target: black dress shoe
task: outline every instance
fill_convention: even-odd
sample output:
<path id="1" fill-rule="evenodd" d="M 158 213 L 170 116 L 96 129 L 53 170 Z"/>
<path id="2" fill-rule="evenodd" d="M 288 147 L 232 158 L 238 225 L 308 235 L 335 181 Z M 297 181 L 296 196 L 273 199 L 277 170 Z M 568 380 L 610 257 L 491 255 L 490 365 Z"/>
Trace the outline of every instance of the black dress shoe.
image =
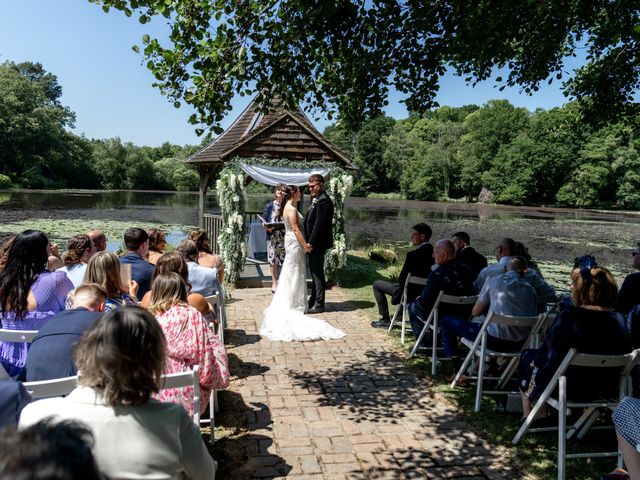
<path id="1" fill-rule="evenodd" d="M 390 320 L 386 320 L 382 318 L 378 320 L 370 323 L 373 328 L 388 329 L 390 325 Z"/>
<path id="2" fill-rule="evenodd" d="M 320 307 L 315 307 L 307 309 L 306 313 L 309 314 L 315 314 L 324 313 L 324 308 Z"/>

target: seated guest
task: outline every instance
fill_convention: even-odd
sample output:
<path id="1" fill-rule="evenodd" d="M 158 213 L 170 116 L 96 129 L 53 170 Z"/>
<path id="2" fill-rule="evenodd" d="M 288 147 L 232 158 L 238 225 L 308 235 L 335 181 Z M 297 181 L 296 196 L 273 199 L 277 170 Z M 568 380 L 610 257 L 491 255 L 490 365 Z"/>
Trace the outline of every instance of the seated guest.
<path id="1" fill-rule="evenodd" d="M 214 254 L 212 250 L 211 251 L 210 241 L 206 230 L 200 228 L 189 231 L 188 238 L 194 242 L 199 252 L 199 254 L 197 262 L 200 266 L 217 269 L 219 281 L 220 284 L 223 284 L 224 276 L 224 266 L 220 255 Z"/>
<path id="2" fill-rule="evenodd" d="M 176 250 L 185 260 L 187 264 L 189 275 L 189 282 L 191 285 L 191 291 L 195 293 L 199 293 L 206 297 L 215 293 L 219 292 L 220 288 L 216 268 L 202 267 L 197 263 L 198 255 L 198 251 L 194 242 L 190 240 L 183 240 L 177 245 Z"/>
<path id="3" fill-rule="evenodd" d="M 169 252 L 160 257 L 154 271 L 152 278 L 152 285 L 158 275 L 171 272 L 177 273 L 183 279 L 189 290 L 187 298 L 187 303 L 198 310 L 208 322 L 214 320 L 214 314 L 211 310 L 209 304 L 201 294 L 190 292 L 191 287 L 188 278 L 189 274 L 186 262 L 178 252 Z M 148 308 L 151 301 L 153 290 L 149 290 L 144 296 L 141 302 L 142 308 Z"/>
<path id="4" fill-rule="evenodd" d="M 164 232 L 160 229 L 155 228 L 151 228 L 148 232 L 149 238 L 149 245 L 148 262 L 152 264 L 152 265 L 156 265 L 159 258 L 163 255 L 166 245 L 166 241 Z"/>
<path id="5" fill-rule="evenodd" d="M 89 236 L 85 235 L 77 235 L 72 237 L 68 240 L 67 251 L 63 258 L 65 266 L 59 269 L 65 272 L 75 287 L 78 287 L 82 282 L 88 261 L 95 252 L 95 248 Z"/>
<path id="6" fill-rule="evenodd" d="M 13 237 L 10 237 L 4 242 L 0 248 L 0 270 L 1 272 L 4 268 L 6 264 L 8 257 L 8 252 L 14 239 L 15 239 L 15 236 L 11 236 Z"/>
<path id="7" fill-rule="evenodd" d="M 473 291 L 471 271 L 468 267 L 455 259 L 455 248 L 452 242 L 446 238 L 435 243 L 434 256 L 436 267 L 427 277 L 426 284 L 421 294 L 413 303 L 409 304 L 410 320 L 414 335 L 418 337 L 441 291 L 449 295 L 463 296 L 472 295 Z M 439 318 L 444 319 L 447 315 L 459 318 L 468 318 L 471 310 L 466 306 L 443 304 L 438 310 Z"/>
<path id="8" fill-rule="evenodd" d="M 388 328 L 390 323 L 389 310 L 386 295 L 391 296 L 391 305 L 398 305 L 401 301 L 405 283 L 408 275 L 426 278 L 430 272 L 433 264 L 433 247 L 429 242 L 432 230 L 425 222 L 413 226 L 411 230 L 411 243 L 416 249 L 407 253 L 406 258 L 399 276 L 398 283 L 381 280 L 374 281 L 372 287 L 380 315 L 380 319 L 371 323 L 374 328 Z M 408 293 L 410 299 L 413 300 L 419 296 L 422 289 L 419 285 L 410 285 Z"/>
<path id="9" fill-rule="evenodd" d="M 87 234 L 91 239 L 95 247 L 97 252 L 105 251 L 107 246 L 107 238 L 103 231 L 99 229 L 90 230 Z"/>
<path id="10" fill-rule="evenodd" d="M 518 250 L 524 252 L 531 258 L 523 244 L 512 239 L 508 238 L 503 238 L 495 250 L 498 262 L 488 266 L 481 271 L 474 283 L 474 288 L 479 292 L 485 284 L 487 279 L 504 273 L 504 268 L 511 257 L 515 255 Z M 547 303 L 556 303 L 555 289 L 545 281 L 540 272 L 534 268 L 527 268 L 525 275 L 525 280 L 536 290 L 538 298 L 538 308 L 539 312 L 544 311 Z"/>
<path id="11" fill-rule="evenodd" d="M 200 313 L 195 309 L 187 305 L 187 286 L 179 275 L 173 272 L 160 274 L 154 281 L 149 311 L 155 315 L 165 335 L 167 356 L 165 374 L 180 372 L 199 364 L 200 395 L 203 400 L 200 405 L 202 414 L 206 410 L 211 389 L 222 389 L 227 387 L 229 383 L 228 360 L 224 346 L 214 334 Z M 173 402 L 183 405 L 192 415 L 193 388 L 165 389 L 155 396 L 160 400 Z"/>
<path id="12" fill-rule="evenodd" d="M 49 243 L 48 248 L 48 254 L 47 269 L 52 272 L 61 268 L 64 267 L 64 264 L 61 257 L 59 253 L 59 249 L 58 244 L 54 243 L 53 244 Z"/>
<path id="13" fill-rule="evenodd" d="M 472 247 L 470 245 L 470 237 L 468 233 L 461 231 L 452 235 L 451 240 L 456 249 L 456 259 L 460 262 L 468 266 L 471 270 L 474 281 L 482 269 L 488 266 L 486 257 L 478 252 Z"/>
<path id="14" fill-rule="evenodd" d="M 640 303 L 640 272 L 636 272 L 627 276 L 623 282 L 619 292 L 615 307 L 617 311 L 625 315 L 636 305 Z M 632 265 L 636 270 L 640 270 L 640 241 L 631 252 L 632 258 Z"/>
<path id="15" fill-rule="evenodd" d="M 145 258 L 149 250 L 149 238 L 147 232 L 140 228 L 134 227 L 128 229 L 124 235 L 124 242 L 128 253 L 120 257 L 120 263 L 123 265 L 131 265 L 131 277 L 138 285 L 137 299 L 141 300 L 144 295 L 150 288 L 151 277 L 153 272 L 154 266 L 145 260 Z"/>
<path id="16" fill-rule="evenodd" d="M 510 257 L 514 255 L 516 241 L 510 238 L 502 238 L 495 249 L 495 253 L 497 262 L 489 265 L 480 271 L 474 282 L 474 288 L 476 292 L 480 291 L 484 285 L 487 279 L 494 276 L 501 275 L 504 273 L 504 269 L 508 262 Z"/>
<path id="17" fill-rule="evenodd" d="M 533 270 L 542 276 L 542 274 L 539 267 L 530 254 L 528 249 L 525 244 L 517 240 L 515 243 L 514 255 L 519 256 L 525 259 L 528 266 L 528 270 Z"/>
<path id="18" fill-rule="evenodd" d="M 0 324 L 4 329 L 19 330 L 38 330 L 53 316 L 64 309 L 66 295 L 73 289 L 73 285 L 64 272 L 58 271 L 51 272 L 46 269 L 49 249 L 49 239 L 43 232 L 35 230 L 26 230 L 16 236 L 8 252 L 7 262 L 4 269 L 0 272 Z M 16 376 L 23 370 L 27 352 L 27 343 L 0 342 L 0 362 L 10 376 Z"/>
<path id="19" fill-rule="evenodd" d="M 621 469 L 617 469 L 613 472 L 601 478 L 609 480 L 626 478 L 636 479 L 640 478 L 640 451 L 637 449 L 640 444 L 640 398 L 624 397 L 611 415 L 615 426 L 618 443 L 628 473 Z"/>
<path id="20" fill-rule="evenodd" d="M 479 316 L 487 313 L 488 308 L 498 314 L 516 316 L 537 316 L 537 295 L 535 289 L 525 281 L 525 275 L 527 264 L 523 257 L 510 257 L 504 275 L 489 278 L 483 287 L 472 310 L 472 315 Z M 481 323 L 474 323 L 466 319 L 447 316 L 440 321 L 441 332 L 445 355 L 453 360 L 454 370 L 458 370 L 462 362 L 458 345 L 458 337 L 462 337 L 472 341 L 475 340 L 481 328 Z M 507 352 L 519 351 L 530 332 L 529 328 L 508 326 L 497 324 L 489 324 L 487 328 L 487 349 Z"/>
<path id="21" fill-rule="evenodd" d="M 93 452 L 100 471 L 109 478 L 183 478 L 209 480 L 214 479 L 216 466 L 201 438 L 200 429 L 184 409 L 177 404 L 160 402 L 150 398 L 162 388 L 162 376 L 165 366 L 165 339 L 161 327 L 150 313 L 138 307 L 128 307 L 106 313 L 84 334 L 75 351 L 76 364 L 81 373 L 78 386 L 67 397 L 46 399 L 31 403 L 22 410 L 19 427 L 24 428 L 52 415 L 54 421 L 80 420 L 86 423 L 95 438 Z"/>
<path id="22" fill-rule="evenodd" d="M 613 355 L 625 354 L 631 352 L 631 343 L 626 331 L 623 316 L 612 309 L 617 295 L 617 286 L 615 280 L 609 271 L 600 267 L 590 268 L 586 267 L 581 270 L 573 290 L 573 306 L 568 306 L 559 313 L 540 349 L 523 351 L 519 365 L 524 416 L 530 413 L 532 404 L 539 398 L 569 350 L 574 347 L 579 353 Z M 567 390 L 572 399 L 593 398 L 595 385 L 599 393 L 617 395 L 618 378 L 610 372 L 603 373 L 578 368 L 567 372 Z"/>
<path id="23" fill-rule="evenodd" d="M 5 427 L 17 427 L 21 410 L 31 401 L 31 397 L 29 393 L 23 385 L 22 382 L 14 381 L 8 378 L 0 380 L 0 431 Z M 2 468 L 0 468 L 0 473 L 2 473 Z"/>
<path id="24" fill-rule="evenodd" d="M 49 419 L 45 419 L 27 428 L 19 430 L 10 435 L 6 433 L 0 441 L 0 471 L 4 480 L 99 480 L 103 479 L 92 453 L 93 436 L 87 426 L 79 422 L 72 421 L 56 422 Z"/>
<path id="25" fill-rule="evenodd" d="M 105 311 L 110 311 L 126 305 L 135 305 L 138 286 L 134 280 L 131 280 L 128 286 L 123 285 L 120 274 L 120 263 L 117 255 L 111 252 L 102 251 L 92 256 L 87 266 L 84 279 L 82 284 L 96 284 L 106 293 L 107 297 L 105 304 Z"/>
<path id="26" fill-rule="evenodd" d="M 72 308 L 59 313 L 39 330 L 28 351 L 23 377 L 28 381 L 40 381 L 76 375 L 77 371 L 72 355 L 73 349 L 86 330 L 94 324 L 100 317 L 105 308 L 106 294 L 97 284 L 87 284 L 76 288 L 73 294 Z"/>

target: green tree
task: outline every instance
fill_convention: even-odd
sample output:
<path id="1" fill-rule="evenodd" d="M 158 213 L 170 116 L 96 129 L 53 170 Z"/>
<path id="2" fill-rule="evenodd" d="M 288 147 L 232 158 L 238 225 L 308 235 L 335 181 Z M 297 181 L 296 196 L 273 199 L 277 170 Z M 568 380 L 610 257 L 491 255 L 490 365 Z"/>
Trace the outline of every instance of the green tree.
<path id="1" fill-rule="evenodd" d="M 182 101 L 196 108 L 190 122 L 213 127 L 217 131 L 234 95 L 258 92 L 258 100 L 267 107 L 271 92 L 278 91 L 289 106 L 306 102 L 313 108 L 340 112 L 341 117 L 350 127 L 380 113 L 386 105 L 390 86 L 407 96 L 406 103 L 411 112 L 422 113 L 433 107 L 440 77 L 450 65 L 470 83 L 488 79 L 497 67 L 507 72 L 495 80 L 500 87 L 520 85 L 526 94 L 537 91 L 541 83 L 565 80 L 564 92 L 580 100 L 592 120 L 619 116 L 631 104 L 640 80 L 640 42 L 638 38 L 638 10 L 636 2 L 625 0 L 586 2 L 575 0 L 538 2 L 528 0 L 468 2 L 460 0 L 376 2 L 349 1 L 319 2 L 248 0 L 241 2 L 218 0 L 91 0 L 107 11 L 114 7 L 146 24 L 155 16 L 163 16 L 171 27 L 167 44 L 146 35 L 141 39 L 147 67 L 154 73 L 159 88 L 178 107 Z M 570 72 L 564 60 L 575 55 L 577 50 L 587 52 L 586 66 Z"/>
<path id="2" fill-rule="evenodd" d="M 468 115 L 463 122 L 464 133 L 461 138 L 460 151 L 460 180 L 459 187 L 466 197 L 476 197 L 483 186 L 487 186 L 490 182 L 486 175 L 483 178 L 482 174 L 490 169 L 500 149 L 505 147 L 529 126 L 529 113 L 526 109 L 514 107 L 506 100 L 490 100 L 486 105 Z"/>
<path id="3" fill-rule="evenodd" d="M 62 90 L 55 75 L 46 72 L 41 64 L 28 62 L 17 64 L 10 62 L 0 63 L 0 172 L 12 178 L 15 182 L 28 186 L 34 185 L 46 187 L 50 184 L 64 186 L 67 180 L 78 174 L 78 170 L 73 173 L 72 169 L 81 169 L 88 165 L 89 150 L 84 140 L 66 131 L 66 128 L 72 128 L 75 118 L 73 112 L 67 107 L 62 106 L 59 101 Z"/>
<path id="4" fill-rule="evenodd" d="M 359 168 L 358 175 L 354 183 L 353 194 L 363 196 L 372 192 L 380 193 L 394 191 L 398 186 L 397 172 L 395 159 L 389 157 L 385 158 L 384 153 L 386 146 L 386 138 L 392 131 L 395 121 L 391 118 L 384 116 L 379 116 L 366 121 L 357 133 L 355 162 Z"/>

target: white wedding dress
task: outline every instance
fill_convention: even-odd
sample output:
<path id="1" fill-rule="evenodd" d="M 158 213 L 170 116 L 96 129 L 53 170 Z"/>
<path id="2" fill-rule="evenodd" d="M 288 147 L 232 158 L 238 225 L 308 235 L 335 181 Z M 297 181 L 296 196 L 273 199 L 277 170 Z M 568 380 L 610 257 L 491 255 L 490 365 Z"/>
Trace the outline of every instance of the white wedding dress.
<path id="1" fill-rule="evenodd" d="M 286 214 L 283 219 L 285 227 L 285 257 L 275 294 L 270 305 L 264 312 L 264 317 L 260 329 L 260 334 L 274 341 L 296 341 L 340 339 L 346 334 L 323 320 L 304 315 L 306 299 L 306 280 L 305 253 L 296 238 Z M 302 215 L 297 211 L 299 225 L 302 221 Z"/>

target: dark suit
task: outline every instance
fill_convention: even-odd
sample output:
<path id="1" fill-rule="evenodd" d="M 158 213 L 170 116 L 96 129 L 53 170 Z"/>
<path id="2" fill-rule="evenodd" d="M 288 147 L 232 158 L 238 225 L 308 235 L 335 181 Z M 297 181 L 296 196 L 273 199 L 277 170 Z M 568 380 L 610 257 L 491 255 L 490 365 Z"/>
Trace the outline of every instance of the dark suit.
<path id="1" fill-rule="evenodd" d="M 479 253 L 474 248 L 470 246 L 466 246 L 461 250 L 457 253 L 456 258 L 458 261 L 468 266 L 471 270 L 474 281 L 481 270 L 487 266 L 487 261 L 486 257 Z"/>
<path id="2" fill-rule="evenodd" d="M 305 234 L 306 242 L 313 247 L 312 251 L 308 254 L 310 271 L 313 281 L 311 295 L 309 299 L 309 308 L 324 308 L 326 283 L 324 273 L 324 261 L 326 250 L 333 247 L 333 235 L 332 222 L 334 210 L 334 206 L 332 201 L 326 192 L 322 191 L 312 203 L 304 220 Z"/>
<path id="3" fill-rule="evenodd" d="M 640 271 L 627 276 L 623 282 L 619 291 L 615 307 L 615 310 L 625 315 L 636 305 L 640 303 Z"/>
<path id="4" fill-rule="evenodd" d="M 73 349 L 86 330 L 101 316 L 101 312 L 94 312 L 81 307 L 73 310 L 65 310 L 57 314 L 40 329 L 29 349 L 23 373 L 26 377 L 26 381 L 38 381 L 75 375 L 77 371 L 72 356 Z"/>
<path id="5" fill-rule="evenodd" d="M 428 243 L 424 243 L 417 248 L 407 253 L 403 267 L 399 276 L 399 282 L 395 283 L 382 280 L 376 280 L 373 284 L 373 290 L 381 319 L 385 320 L 389 320 L 389 313 L 386 295 L 391 295 L 391 304 L 396 305 L 400 303 L 406 279 L 409 274 L 420 277 L 426 278 L 430 272 L 434 262 L 433 255 L 433 246 Z M 418 297 L 422 289 L 419 285 L 410 285 L 408 293 L 411 302 Z"/>
<path id="6" fill-rule="evenodd" d="M 155 267 L 150 263 L 145 260 L 136 253 L 132 252 L 129 252 L 120 258 L 120 264 L 130 264 L 132 272 L 131 273 L 132 279 L 138 283 L 139 287 L 137 295 L 139 301 L 150 289 L 151 277 Z"/>
<path id="7" fill-rule="evenodd" d="M 447 295 L 464 296 L 473 294 L 473 284 L 471 271 L 467 266 L 454 259 L 442 264 L 428 275 L 426 284 L 419 297 L 409 306 L 410 318 L 413 332 L 418 337 L 433 307 L 441 290 Z M 439 319 L 449 315 L 458 318 L 468 319 L 471 313 L 471 306 L 444 304 L 438 308 Z"/>
<path id="8" fill-rule="evenodd" d="M 7 427 L 17 427 L 21 410 L 31 401 L 31 397 L 21 382 L 8 379 L 0 381 L 0 429 Z"/>

